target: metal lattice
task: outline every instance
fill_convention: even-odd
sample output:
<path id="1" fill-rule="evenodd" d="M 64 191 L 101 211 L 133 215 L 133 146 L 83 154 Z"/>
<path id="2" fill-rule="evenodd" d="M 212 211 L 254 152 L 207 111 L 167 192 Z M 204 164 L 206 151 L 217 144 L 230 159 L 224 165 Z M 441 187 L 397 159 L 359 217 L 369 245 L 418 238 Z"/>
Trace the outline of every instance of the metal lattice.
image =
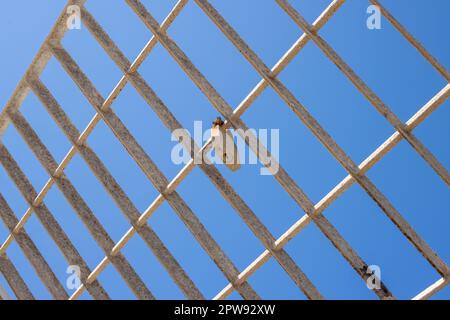
<path id="1" fill-rule="evenodd" d="M 207 0 L 193 0 L 261 76 L 262 80 L 235 109 L 228 104 L 166 32 L 189 0 L 180 0 L 160 26 L 139 0 L 125 0 L 153 35 L 135 60 L 129 61 L 84 6 L 85 0 L 69 0 L 67 5 L 80 5 L 83 23 L 123 73 L 123 77 L 105 100 L 66 50 L 60 44 L 66 30 L 67 13 L 65 9 L 0 115 L 0 133 L 4 132 L 9 124 L 13 125 L 51 177 L 40 191 L 35 190 L 22 170 L 4 145 L 0 143 L 0 162 L 29 205 L 24 215 L 18 220 L 0 193 L 0 215 L 11 233 L 0 247 L 0 270 L 18 299 L 33 299 L 32 293 L 6 254 L 8 248 L 15 240 L 54 299 L 77 299 L 86 289 L 94 299 L 109 299 L 108 294 L 97 280 L 102 271 L 110 264 L 114 266 L 138 299 L 154 299 L 153 295 L 121 252 L 136 232 L 153 252 L 188 299 L 205 299 L 195 284 L 146 222 L 165 201 L 170 205 L 230 283 L 213 298 L 224 299 L 236 290 L 244 299 L 259 299 L 258 295 L 247 281 L 272 256 L 309 299 L 323 299 L 322 295 L 285 250 L 284 246 L 311 222 L 315 223 L 361 278 L 365 282 L 370 275 L 367 271 L 368 265 L 340 234 L 322 213 L 335 200 L 355 183 L 361 186 L 394 224 L 440 275 L 441 279 L 417 295 L 415 299 L 429 298 L 448 284 L 450 275 L 447 265 L 418 234 L 365 174 L 371 168 L 401 141 L 405 139 L 449 187 L 450 174 L 414 135 L 413 130 L 450 97 L 449 72 L 376 0 L 370 1 L 379 7 L 383 15 L 428 62 L 445 78 L 447 85 L 408 121 L 404 124 L 359 77 L 319 34 L 320 30 L 343 4 L 345 0 L 334 0 L 311 26 L 286 0 L 275 0 L 304 33 L 292 46 L 273 68 L 269 69 L 219 13 Z M 343 167 L 349 175 L 315 205 L 282 167 L 273 173 L 276 180 L 306 214 L 287 230 L 279 239 L 275 239 L 270 232 L 214 166 L 194 161 L 195 157 L 202 157 L 212 146 L 211 139 L 203 146 L 196 145 L 191 138 L 183 142 L 195 145 L 190 162 L 169 182 L 110 107 L 128 82 L 132 85 L 154 111 L 170 131 L 183 127 L 139 73 L 138 69 L 158 42 L 160 43 L 224 118 L 226 128 L 248 129 L 241 117 L 267 87 L 271 87 Z M 311 40 L 345 75 L 383 117 L 395 128 L 396 132 L 358 166 L 352 160 L 280 80 L 276 77 Z M 199 167 L 236 211 L 266 249 L 259 257 L 240 273 L 235 266 L 177 192 L 177 187 L 189 174 L 195 166 Z M 85 142 L 100 120 L 108 126 L 159 193 L 148 208 L 141 214 L 93 150 Z M 81 156 L 132 225 L 126 234 L 115 244 L 63 171 L 77 153 Z M 84 131 L 80 133 L 39 77 L 51 57 L 55 57 L 97 112 Z M 51 187 L 56 184 L 105 254 L 104 259 L 91 271 L 43 201 Z M 80 265 L 82 284 L 73 295 L 69 296 L 23 227 L 34 212 L 70 265 Z M 41 140 L 19 110 L 30 89 L 37 96 L 53 119 L 72 143 L 72 147 L 61 163 L 57 163 Z M 263 164 L 276 162 L 254 135 L 244 139 Z M 383 283 L 379 289 L 372 289 L 380 299 L 393 299 L 393 295 Z"/>

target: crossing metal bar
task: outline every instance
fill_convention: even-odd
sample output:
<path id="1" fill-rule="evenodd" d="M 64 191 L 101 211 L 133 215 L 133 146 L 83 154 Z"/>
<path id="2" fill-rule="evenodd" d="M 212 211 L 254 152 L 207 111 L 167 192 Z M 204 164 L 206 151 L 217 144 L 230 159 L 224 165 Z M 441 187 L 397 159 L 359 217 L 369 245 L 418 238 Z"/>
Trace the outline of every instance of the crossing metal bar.
<path id="1" fill-rule="evenodd" d="M 0 257 L 0 271 L 8 283 L 8 284 L 18 299 L 25 300 L 34 300 L 34 297 L 27 285 L 19 273 L 14 265 L 6 255 Z"/>
<path id="2" fill-rule="evenodd" d="M 420 54 L 445 78 L 450 83 L 450 73 L 446 69 L 422 44 L 393 16 L 385 7 L 381 5 L 380 1 L 376 0 L 370 0 L 374 5 L 378 6 L 382 15 L 394 26 L 413 47 L 417 49 Z"/>
<path id="3" fill-rule="evenodd" d="M 0 284 L 0 300 L 12 300 L 5 288 Z"/>

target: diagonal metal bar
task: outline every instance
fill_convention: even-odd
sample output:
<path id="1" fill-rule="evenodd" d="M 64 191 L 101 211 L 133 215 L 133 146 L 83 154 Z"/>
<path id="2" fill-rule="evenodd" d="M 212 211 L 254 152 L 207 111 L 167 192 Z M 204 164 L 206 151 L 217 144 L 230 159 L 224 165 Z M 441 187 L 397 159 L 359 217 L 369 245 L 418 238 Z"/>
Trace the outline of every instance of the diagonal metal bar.
<path id="1" fill-rule="evenodd" d="M 450 85 L 447 85 L 412 117 L 407 122 L 408 129 L 412 131 L 430 115 L 450 97 Z M 382 144 L 368 157 L 359 165 L 361 172 L 366 173 L 400 142 L 404 138 L 397 132 L 392 135 Z M 351 175 L 349 175 L 344 179 L 314 206 L 314 215 L 321 215 L 329 205 L 353 185 L 355 181 Z M 276 247 L 283 247 L 308 225 L 313 220 L 306 214 L 289 228 L 276 242 Z M 259 269 L 264 264 L 269 260 L 271 256 L 270 252 L 266 250 L 246 268 L 240 274 L 240 279 L 247 279 Z M 233 286 L 229 283 L 223 290 L 216 295 L 215 299 L 224 299 L 233 292 Z"/>
<path id="2" fill-rule="evenodd" d="M 87 77 L 82 72 L 76 63 L 64 49 L 60 47 L 54 47 L 53 52 L 64 68 L 78 86 L 90 103 L 102 117 L 106 123 L 131 156 L 140 167 L 159 192 L 163 191 L 168 182 L 167 180 L 120 120 L 111 110 L 104 112 L 100 109 L 103 99 Z M 176 192 L 165 196 L 168 202 L 215 263 L 224 274 L 230 282 L 234 282 L 238 273 L 237 269 L 192 211 Z M 254 299 L 259 298 L 248 283 L 239 284 L 239 291 L 244 298 Z M 136 213 L 136 220 L 140 217 Z"/>
<path id="3" fill-rule="evenodd" d="M 88 229 L 90 233 L 102 250 L 108 255 L 114 245 L 114 242 L 87 205 L 68 178 L 63 173 L 59 176 L 53 176 L 57 185 L 67 200 Z M 50 176 L 57 170 L 57 164 L 53 157 L 24 117 L 18 112 L 10 115 L 13 124 Z M 138 298 L 143 300 L 154 299 L 154 297 L 142 280 L 122 254 L 117 255 L 109 258 L 119 273 L 133 292 Z"/>
<path id="4" fill-rule="evenodd" d="M 420 54 L 445 78 L 450 83 L 450 75 L 446 68 L 432 55 L 428 51 L 398 20 L 383 6 L 381 5 L 380 1 L 376 0 L 370 0 L 371 3 L 379 7 L 382 14 L 403 36 L 413 47 L 417 49 Z"/>
<path id="5" fill-rule="evenodd" d="M 37 195 L 35 190 L 12 156 L 3 144 L 0 144 L 0 161 L 9 176 L 13 181 L 30 207 L 32 207 L 38 218 L 66 259 L 70 265 L 75 265 L 80 267 L 81 274 L 80 279 L 81 283 L 85 284 L 88 276 L 90 274 L 90 270 L 86 263 L 59 224 L 44 204 L 36 206 L 33 202 Z M 108 295 L 99 283 L 96 281 L 87 286 L 89 292 L 95 299 L 109 299 Z"/>
<path id="6" fill-rule="evenodd" d="M 24 229 L 22 229 L 18 232 L 14 233 L 14 227 L 18 224 L 18 220 L 7 203 L 2 194 L 0 194 L 0 216 L 11 233 L 13 234 L 16 241 L 19 246 L 43 283 L 55 299 L 64 300 L 68 298 L 68 294 L 60 283 L 56 276 L 44 258 L 39 250 Z"/>
<path id="7" fill-rule="evenodd" d="M 237 33 L 220 15 L 211 5 L 208 1 L 202 0 L 194 0 L 216 25 L 239 50 L 254 67 L 271 85 L 278 94 L 328 150 L 341 164 L 346 170 L 372 198 L 386 214 L 390 219 L 427 260 L 441 275 L 446 276 L 449 271 L 447 266 L 433 251 L 429 246 L 416 232 L 402 216 L 368 178 L 360 173 L 359 169 L 343 150 L 309 113 L 307 110 L 283 84 L 278 79 L 270 77 L 270 71 L 260 58 L 256 55 L 240 37 Z M 135 0 L 127 0 L 134 2 Z"/>
<path id="8" fill-rule="evenodd" d="M 428 299 L 441 290 L 447 286 L 450 282 L 450 277 L 446 277 L 448 278 L 442 278 L 437 281 L 420 293 L 411 300 L 426 300 Z"/>
<path id="9" fill-rule="evenodd" d="M 306 45 L 311 40 L 307 34 L 303 34 L 291 47 L 287 52 L 275 65 L 271 70 L 270 76 L 275 77 L 281 73 L 284 69 L 297 55 Z M 237 107 L 233 112 L 232 119 L 241 117 L 242 115 L 270 84 L 263 78 L 258 84 L 250 93 Z M 346 0 L 334 0 L 321 14 L 315 21 L 312 26 L 313 30 L 319 31 L 339 9 Z"/>
<path id="10" fill-rule="evenodd" d="M 91 148 L 85 142 L 81 144 L 76 141 L 80 135 L 77 129 L 69 119 L 57 102 L 42 82 L 36 80 L 31 83 L 32 88 L 55 121 L 73 144 L 85 161 L 128 219 L 134 226 L 139 216 L 138 211 L 131 201 Z M 195 285 L 168 250 L 153 230 L 147 225 L 142 225 L 138 227 L 138 232 L 145 242 L 163 265 L 186 296 L 191 299 L 203 299 L 202 295 Z M 120 253 L 111 254 L 114 245 L 111 240 L 106 249 L 108 261 L 114 262 L 115 257 L 121 257 Z M 57 169 L 51 171 L 57 172 Z"/>
<path id="11" fill-rule="evenodd" d="M 414 115 L 407 121 L 406 128 L 410 131 L 412 131 L 446 101 L 450 98 L 450 85 L 447 85 L 440 91 L 426 104 Z M 395 132 L 367 158 L 358 166 L 362 174 L 364 174 L 379 161 L 401 141 L 403 140 L 403 136 L 399 132 Z M 333 201 L 349 188 L 356 180 L 350 175 L 349 175 L 326 196 L 318 203 L 317 207 L 322 208 L 326 208 Z"/>
<path id="12" fill-rule="evenodd" d="M 314 31 L 306 20 L 291 6 L 287 0 L 275 0 L 293 20 L 314 42 L 324 53 L 347 77 L 354 85 L 376 109 L 379 113 L 385 117 L 389 122 L 417 152 L 434 170 L 440 176 L 447 186 L 450 186 L 450 175 L 446 169 L 424 145 L 410 132 L 406 131 L 406 127 L 401 121 L 379 97 L 364 82 L 336 52 L 323 38 Z M 207 3 L 203 0 L 198 2 Z"/>
<path id="13" fill-rule="evenodd" d="M 0 257 L 0 271 L 3 275 L 11 289 L 19 300 L 34 300 L 34 297 L 27 285 L 11 261 L 4 255 Z"/>
<path id="14" fill-rule="evenodd" d="M 12 300 L 12 299 L 4 287 L 0 284 L 0 300 Z"/>
<path id="15" fill-rule="evenodd" d="M 366 282 L 370 275 L 367 272 L 367 265 L 350 246 L 324 216 L 311 217 L 319 228 L 357 272 Z M 254 214 L 250 212 L 248 207 L 231 188 L 231 187 L 223 178 L 212 173 L 208 173 L 215 185 L 226 199 L 236 208 L 238 212 L 243 212 L 243 219 L 251 226 L 254 224 L 258 225 L 250 220 Z M 379 297 L 383 299 L 392 299 L 393 296 L 382 282 L 381 289 L 374 290 Z M 278 260 L 277 255 L 278 252 L 284 252 L 281 246 L 276 246 L 267 250 L 267 251 Z M 270 239 L 270 244 L 276 243 L 274 239 Z M 246 220 L 244 214 L 248 216 Z"/>

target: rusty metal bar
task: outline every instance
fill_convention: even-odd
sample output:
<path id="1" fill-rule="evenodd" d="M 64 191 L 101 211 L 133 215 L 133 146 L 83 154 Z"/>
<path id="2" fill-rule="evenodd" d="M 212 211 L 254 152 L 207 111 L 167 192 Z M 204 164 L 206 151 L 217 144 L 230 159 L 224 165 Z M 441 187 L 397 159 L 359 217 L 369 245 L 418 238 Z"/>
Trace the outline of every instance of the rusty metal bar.
<path id="1" fill-rule="evenodd" d="M 4 287 L 0 284 L 0 300 L 12 300 L 12 299 Z"/>

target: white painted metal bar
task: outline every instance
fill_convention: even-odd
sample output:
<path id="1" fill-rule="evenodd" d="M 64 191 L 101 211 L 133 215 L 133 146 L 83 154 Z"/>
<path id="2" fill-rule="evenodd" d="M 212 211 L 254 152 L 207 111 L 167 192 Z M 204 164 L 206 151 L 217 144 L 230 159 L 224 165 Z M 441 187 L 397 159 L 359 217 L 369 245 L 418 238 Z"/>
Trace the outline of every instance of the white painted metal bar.
<path id="1" fill-rule="evenodd" d="M 450 277 L 446 277 L 448 278 L 442 278 L 440 279 L 430 286 L 413 298 L 412 300 L 426 300 L 430 298 L 435 294 L 447 286 L 450 282 Z"/>

